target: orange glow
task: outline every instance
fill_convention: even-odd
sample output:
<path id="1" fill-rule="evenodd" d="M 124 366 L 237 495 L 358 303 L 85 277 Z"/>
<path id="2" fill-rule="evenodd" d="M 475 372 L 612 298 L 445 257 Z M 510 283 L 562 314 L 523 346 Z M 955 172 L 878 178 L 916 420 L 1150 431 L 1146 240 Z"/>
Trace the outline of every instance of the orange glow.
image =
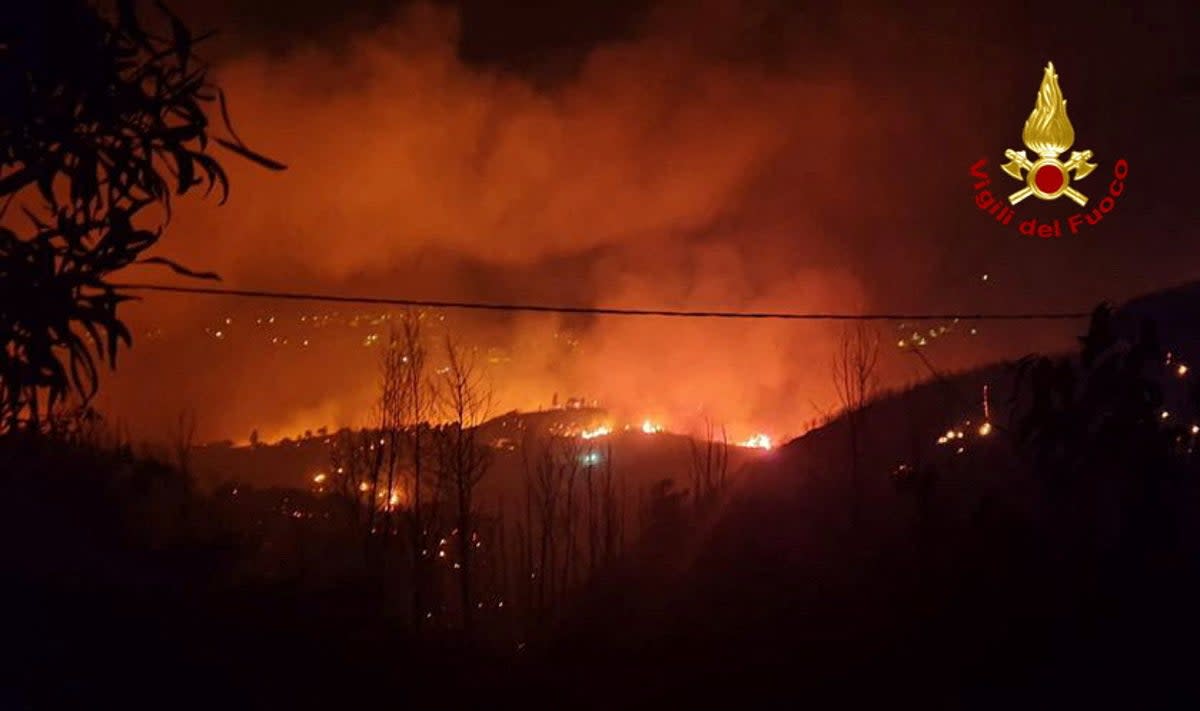
<path id="1" fill-rule="evenodd" d="M 927 188 L 906 195 L 874 142 L 882 125 L 918 136 L 915 97 L 865 92 L 851 72 L 765 72 L 754 62 L 728 62 L 701 45 L 725 33 L 699 32 L 700 42 L 676 42 L 696 29 L 724 26 L 714 4 L 668 4 L 644 35 L 590 49 L 572 76 L 546 89 L 514 72 L 494 72 L 460 60 L 459 18 L 442 4 L 412 3 L 390 23 L 349 36 L 336 52 L 303 40 L 286 53 L 234 53 L 217 67 L 240 133 L 253 148 L 290 165 L 282 174 L 227 160 L 233 191 L 229 204 L 182 199 L 161 248 L 183 264 L 217 272 L 230 285 L 358 294 L 619 307 L 659 306 L 750 311 L 846 311 L 872 307 L 901 287 L 917 304 L 947 295 L 930 281 L 942 243 L 915 236 L 878 245 L 875 229 Z M 839 327 L 825 322 L 796 323 L 600 318 L 579 325 L 564 316 L 428 311 L 429 336 L 436 344 L 442 323 L 481 351 L 498 412 L 545 408 L 555 394 L 602 401 L 616 425 L 636 430 L 648 413 L 677 432 L 697 431 L 702 417 L 740 434 L 802 432 L 837 400 L 827 369 Z M 128 307 L 131 329 L 164 329 L 166 337 L 140 341 L 102 390 L 104 413 L 150 439 L 183 408 L 196 408 L 199 441 L 244 440 L 252 430 L 271 443 L 311 429 L 370 426 L 377 395 L 377 358 L 388 337 L 383 308 L 196 299 L 158 295 Z M 1058 326 L 1039 339 L 1022 325 L 1021 340 L 1005 347 L 939 336 L 929 347 L 962 349 L 937 359 L 952 370 L 1057 343 Z M 881 386 L 911 378 L 908 356 L 881 359 Z M 970 102 L 962 102 L 955 125 L 970 125 Z M 585 440 L 608 435 L 606 426 L 580 433 Z M 880 279 L 902 266 L 905 279 Z M 926 327 L 911 345 L 925 347 Z M 771 448 L 766 436 L 747 446 Z M 944 87 L 929 86 L 934 101 Z"/>
<path id="2" fill-rule="evenodd" d="M 610 434 L 612 431 L 611 427 L 607 425 L 601 425 L 593 429 L 585 430 L 581 431 L 579 436 L 583 439 L 588 440 L 606 436 Z"/>

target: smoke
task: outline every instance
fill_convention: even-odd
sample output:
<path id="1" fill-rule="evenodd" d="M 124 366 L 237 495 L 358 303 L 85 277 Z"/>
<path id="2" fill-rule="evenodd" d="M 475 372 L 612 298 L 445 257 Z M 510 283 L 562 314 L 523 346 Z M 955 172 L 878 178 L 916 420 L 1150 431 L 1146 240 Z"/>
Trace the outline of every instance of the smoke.
<path id="1" fill-rule="evenodd" d="M 730 3 L 712 3 L 697 11 L 661 8 L 636 37 L 590 49 L 575 75 L 551 86 L 459 60 L 457 14 L 422 4 L 336 48 L 299 43 L 284 55 L 242 51 L 215 67 L 239 133 L 253 148 L 290 165 L 284 174 L 267 173 L 228 157 L 233 196 L 227 205 L 181 200 L 160 251 L 196 268 L 216 270 L 231 285 L 431 298 L 706 309 L 843 311 L 874 307 L 929 307 L 945 244 L 940 230 L 975 218 L 957 161 L 924 171 L 917 157 L 937 146 L 974 145 L 974 107 L 944 101 L 965 82 L 966 68 L 895 91 L 897 73 L 884 80 L 829 61 L 819 26 L 788 24 Z M 476 317 L 450 312 L 437 322 L 468 337 L 490 363 L 499 409 L 548 405 L 554 396 L 597 399 L 625 418 L 652 416 L 682 430 L 702 416 L 729 424 L 731 436 L 798 434 L 819 411 L 834 407 L 828 369 L 837 327 L 819 324 L 498 315 Z M 369 420 L 377 353 L 367 338 L 388 328 L 365 310 L 155 295 L 129 310 L 140 341 L 100 402 L 139 430 L 159 430 L 180 408 L 196 409 L 203 437 L 245 439 L 253 427 L 269 437 Z M 944 362 L 958 367 L 992 356 L 996 350 L 963 337 Z M 911 358 L 888 354 L 883 375 L 892 384 L 920 375 Z M 359 327 L 311 329 L 310 316 L 363 314 Z M 851 59 L 865 51 L 877 20 L 864 20 L 861 44 L 845 49 Z M 949 219 L 929 208 L 954 204 Z M 942 98 L 935 116 L 921 109 Z"/>

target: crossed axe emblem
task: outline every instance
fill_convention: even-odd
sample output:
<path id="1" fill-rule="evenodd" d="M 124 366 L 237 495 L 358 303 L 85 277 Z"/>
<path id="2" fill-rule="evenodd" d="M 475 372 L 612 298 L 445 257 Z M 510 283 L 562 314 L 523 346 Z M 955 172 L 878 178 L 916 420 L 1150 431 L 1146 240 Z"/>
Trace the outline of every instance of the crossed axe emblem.
<path id="1" fill-rule="evenodd" d="M 1058 160 L 1057 155 L 1044 153 L 1037 161 L 1031 161 L 1024 150 L 1018 151 L 1007 148 L 1005 155 L 1009 162 L 1001 166 L 1003 171 L 1018 180 L 1026 181 L 1027 186 L 1009 195 L 1010 203 L 1014 205 L 1032 195 L 1047 200 L 1055 199 L 1061 195 L 1065 195 L 1082 207 L 1087 204 L 1088 198 L 1070 185 L 1072 178 L 1079 180 L 1091 173 L 1098 165 L 1088 162 L 1093 156 L 1092 150 L 1072 151 L 1069 160 L 1064 163 Z"/>

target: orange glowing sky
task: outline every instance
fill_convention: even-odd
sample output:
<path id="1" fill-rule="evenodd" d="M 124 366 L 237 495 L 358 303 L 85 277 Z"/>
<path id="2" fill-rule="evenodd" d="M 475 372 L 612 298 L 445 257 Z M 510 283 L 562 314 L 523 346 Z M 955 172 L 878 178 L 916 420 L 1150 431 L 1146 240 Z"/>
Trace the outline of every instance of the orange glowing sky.
<path id="1" fill-rule="evenodd" d="M 1121 235 L 1144 224 L 1145 194 L 1169 181 L 1146 170 L 1116 217 L 1081 244 L 1020 243 L 975 213 L 965 170 L 976 159 L 1015 146 L 1038 84 L 1049 35 L 1032 34 L 1017 48 L 991 43 L 983 16 L 901 17 L 879 7 L 813 22 L 759 11 L 773 2 L 653 6 L 627 33 L 580 45 L 578 66 L 550 83 L 508 67 L 463 59 L 464 15 L 445 5 L 407 4 L 371 27 L 333 31 L 333 41 L 296 36 L 279 52 L 236 32 L 216 52 L 215 79 L 226 88 L 239 134 L 254 148 L 290 165 L 286 174 L 267 173 L 229 158 L 231 201 L 180 201 L 160 251 L 196 269 L 216 270 L 229 285 L 424 298 L 629 306 L 811 311 L 1073 309 L 1195 276 L 1161 229 L 1131 251 Z M 502 349 L 513 358 L 492 368 L 500 408 L 547 406 L 554 395 L 596 398 L 636 425 L 649 416 L 682 430 L 703 415 L 728 423 L 733 437 L 797 434 L 834 400 L 828 371 L 837 327 L 826 324 L 704 322 L 447 313 L 448 324 L 481 346 Z M 275 348 L 255 318 L 274 314 L 282 325 L 330 308 L 154 295 L 127 310 L 140 339 L 104 389 L 100 405 L 135 431 L 155 437 L 182 408 L 196 410 L 202 438 L 244 439 L 257 427 L 267 439 L 322 425 L 363 424 L 370 412 L 377 352 L 362 343 L 371 328 L 315 331 L 307 348 Z M 1116 93 L 1095 76 L 1119 63 L 1080 44 L 1054 54 L 1078 134 L 1104 163 L 1120 148 L 1136 170 L 1158 156 L 1132 139 L 1120 109 L 1099 110 Z M 1068 343 L 1069 327 L 1023 325 L 958 331 L 929 352 L 947 370 Z M 895 349 L 895 324 L 883 327 L 885 386 L 926 376 L 922 365 Z M 198 17 L 236 26 L 238 14 L 209 8 Z M 227 317 L 233 321 L 220 341 L 203 333 Z M 178 281 L 146 270 L 139 280 Z M 1183 126 L 1194 111 L 1165 118 Z M 579 344 L 564 350 L 565 333 Z"/>

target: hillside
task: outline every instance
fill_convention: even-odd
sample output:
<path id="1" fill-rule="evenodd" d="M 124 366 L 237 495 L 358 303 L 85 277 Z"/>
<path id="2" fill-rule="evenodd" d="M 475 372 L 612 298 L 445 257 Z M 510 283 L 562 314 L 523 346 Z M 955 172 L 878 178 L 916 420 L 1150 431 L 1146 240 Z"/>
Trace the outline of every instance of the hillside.
<path id="1" fill-rule="evenodd" d="M 191 464 L 221 474 L 200 492 L 174 467 L 135 456 L 132 451 L 65 447 L 40 439 L 1 441 L 20 475 L 6 477 L 6 537 L 31 543 L 6 550 L 22 614 L 13 634 L 28 658 L 9 669 L 10 686 L 73 708 L 88 699 L 128 694 L 128 669 L 148 670 L 135 707 L 203 678 L 193 702 L 204 707 L 241 694 L 269 708 L 378 703 L 370 678 L 390 680 L 410 699 L 450 708 L 478 708 L 497 698 L 521 698 L 529 708 L 575 709 L 728 707 L 764 695 L 821 707 L 1022 708 L 1195 708 L 1200 692 L 1192 673 L 1200 591 L 1200 488 L 1193 458 L 1194 375 L 1186 366 L 1187 322 L 1180 319 L 1171 362 L 1147 347 L 1138 318 L 1161 308 L 1143 299 L 1115 321 L 1124 339 L 1085 369 L 1079 351 L 1039 365 L 1071 391 L 1049 391 L 1053 425 L 1070 431 L 1050 448 L 1050 468 L 1017 433 L 1034 397 L 1028 383 L 1017 389 L 1017 364 L 995 364 L 882 395 L 863 410 L 856 458 L 844 417 L 771 451 L 730 448 L 730 484 L 694 496 L 691 438 L 624 427 L 599 438 L 570 437 L 529 500 L 520 432 L 593 427 L 606 413 L 586 410 L 507 413 L 481 428 L 495 463 L 479 490 L 472 563 L 462 566 L 458 520 L 447 506 L 414 541 L 404 507 L 384 508 L 368 519 L 362 500 L 318 491 L 312 474 L 327 469 L 335 433 L 257 447 L 212 446 L 196 451 Z M 464 633 L 460 583 L 463 566 L 474 572 L 475 629 Z M 583 487 L 600 482 L 611 464 L 620 494 L 594 498 Z M 854 460 L 862 483 L 859 517 L 853 518 L 848 474 Z M 420 622 L 412 624 L 413 590 L 422 591 Z M 1076 432 L 1070 418 L 1101 413 Z M 412 550 L 428 551 L 416 579 Z M 72 670 L 72 685 L 56 685 L 62 669 Z"/>
<path id="2" fill-rule="evenodd" d="M 227 443 L 199 446 L 193 451 L 192 471 L 205 489 L 234 486 L 309 490 L 314 489 L 313 476 L 329 470 L 331 451 L 338 437 L 349 431 L 344 430 L 333 433 L 316 433 L 309 437 L 253 446 L 233 446 Z M 595 429 L 611 419 L 606 411 L 596 408 L 580 408 L 523 413 L 514 411 L 489 420 L 480 426 L 479 438 L 490 446 L 491 466 L 481 485 L 480 500 L 494 505 L 500 498 L 512 500 L 523 493 L 526 463 L 518 446 L 526 432 L 540 436 L 557 432 Z M 692 463 L 694 438 L 669 432 L 646 433 L 636 428 L 620 428 L 610 434 L 585 441 L 582 446 L 593 454 L 589 461 L 595 466 L 606 466 L 610 457 L 617 472 L 632 496 L 665 477 L 685 485 Z M 729 450 L 729 472 L 735 475 L 748 463 L 760 460 L 765 453 L 760 449 L 731 446 Z"/>
<path id="3" fill-rule="evenodd" d="M 774 692 L 823 704 L 987 708 L 1021 706 L 1118 707 L 1124 704 L 1187 709 L 1200 699 L 1200 689 L 1184 666 L 1200 621 L 1190 600 L 1200 591 L 1200 531 L 1187 513 L 1200 503 L 1195 477 L 1174 480 L 1165 499 L 1148 499 L 1153 465 L 1113 470 L 1130 478 L 1110 484 L 1106 474 L 1077 484 L 1075 498 L 1060 501 L 1036 473 L 1011 421 L 1017 364 L 1000 364 L 936 380 L 879 399 L 864 412 L 859 463 L 863 482 L 861 520 L 850 522 L 848 422 L 843 418 L 787 444 L 750 467 L 733 499 L 668 560 L 669 574 L 633 574 L 585 604 L 554 653 L 556 674 L 576 682 L 600 668 L 642 691 L 635 705 L 671 705 L 705 687 L 705 701 Z M 1197 348 L 1196 285 L 1133 301 L 1119 312 L 1118 330 L 1131 339 L 1147 317 L 1163 324 L 1162 348 L 1173 353 L 1172 362 L 1148 367 L 1168 403 L 1185 401 L 1193 385 L 1177 366 Z M 1152 519 L 1181 518 L 1171 527 L 1138 528 L 1139 512 L 1146 503 L 1161 507 Z M 601 696 L 573 700 L 593 709 L 614 701 Z M 986 385 L 992 427 L 980 430 Z M 643 594 L 629 595 L 630 579 Z"/>

